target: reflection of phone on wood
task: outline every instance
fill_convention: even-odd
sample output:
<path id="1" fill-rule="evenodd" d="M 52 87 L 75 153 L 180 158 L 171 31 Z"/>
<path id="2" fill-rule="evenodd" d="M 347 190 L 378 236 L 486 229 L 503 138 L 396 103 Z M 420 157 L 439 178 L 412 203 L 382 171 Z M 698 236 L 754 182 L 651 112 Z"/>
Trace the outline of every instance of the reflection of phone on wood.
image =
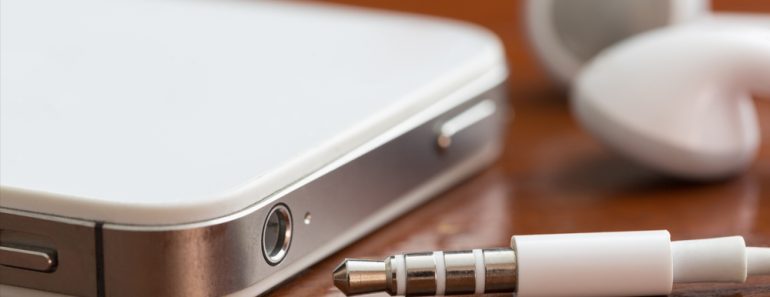
<path id="1" fill-rule="evenodd" d="M 425 17 L 310 4 L 214 1 L 102 1 L 4 0 L 2 12 L 2 91 L 0 159 L 0 291 L 21 293 L 28 289 L 82 296 L 125 296 L 259 294 L 490 163 L 499 154 L 505 102 L 501 85 L 507 74 L 502 49 L 495 37 L 473 26 Z"/>

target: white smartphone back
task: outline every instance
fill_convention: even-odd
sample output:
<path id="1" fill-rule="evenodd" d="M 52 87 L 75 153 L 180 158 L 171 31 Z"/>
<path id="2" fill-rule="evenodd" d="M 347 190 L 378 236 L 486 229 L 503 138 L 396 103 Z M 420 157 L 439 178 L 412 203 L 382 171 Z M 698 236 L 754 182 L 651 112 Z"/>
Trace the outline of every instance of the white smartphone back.
<path id="1" fill-rule="evenodd" d="M 347 8 L 265 2 L 217 1 L 182 1 L 10 0 L 3 1 L 0 22 L 0 98 L 0 190 L 4 207 L 107 222 L 144 225 L 185 223 L 218 217 L 240 210 L 347 152 L 445 96 L 448 92 L 488 72 L 496 72 L 494 84 L 506 77 L 501 49 L 496 39 L 484 31 L 463 24 L 402 15 L 370 13 Z"/>

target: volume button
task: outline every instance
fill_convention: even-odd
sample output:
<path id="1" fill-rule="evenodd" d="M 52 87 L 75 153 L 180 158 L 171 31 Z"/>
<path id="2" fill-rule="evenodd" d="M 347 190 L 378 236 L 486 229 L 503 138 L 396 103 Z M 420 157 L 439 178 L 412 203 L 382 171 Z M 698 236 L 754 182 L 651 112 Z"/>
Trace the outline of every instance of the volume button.
<path id="1" fill-rule="evenodd" d="M 38 248 L 30 248 L 18 246 L 1 245 L 0 248 L 0 265 L 17 268 L 37 271 L 42 272 L 52 272 L 56 265 L 56 260 L 54 252 Z"/>
<path id="2" fill-rule="evenodd" d="M 485 99 L 445 122 L 440 126 L 436 140 L 436 143 L 440 149 L 448 149 L 451 145 L 456 134 L 493 115 L 496 110 L 496 104 L 491 99 Z"/>

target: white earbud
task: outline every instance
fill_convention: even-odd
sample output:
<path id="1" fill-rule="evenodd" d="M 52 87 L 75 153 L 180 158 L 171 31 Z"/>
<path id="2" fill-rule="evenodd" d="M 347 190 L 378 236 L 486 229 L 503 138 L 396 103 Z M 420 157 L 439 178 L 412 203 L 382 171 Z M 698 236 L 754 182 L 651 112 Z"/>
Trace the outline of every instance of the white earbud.
<path id="1" fill-rule="evenodd" d="M 708 0 L 670 0 L 648 1 L 620 0 L 528 0 L 526 22 L 533 46 L 544 65 L 560 84 L 572 84 L 572 102 L 574 113 L 582 124 L 605 143 L 630 158 L 671 175 L 694 179 L 710 179 L 724 177 L 740 172 L 750 164 L 759 146 L 759 127 L 750 93 L 770 93 L 770 16 L 758 14 L 711 13 Z"/>
<path id="2" fill-rule="evenodd" d="M 764 14 L 711 12 L 709 0 L 659 0 L 651 1 L 629 0 L 528 0 L 525 4 L 525 13 L 524 18 L 528 35 L 536 55 L 548 72 L 559 84 L 569 85 L 580 72 L 581 68 L 602 50 L 632 36 L 654 29 L 681 24 L 700 23 L 732 23 L 764 26 L 770 29 L 770 17 Z"/>
<path id="3" fill-rule="evenodd" d="M 770 93 L 770 30 L 733 24 L 717 23 L 700 23 L 660 29 L 631 38 L 601 53 L 585 66 L 576 79 L 572 92 L 572 102 L 575 113 L 583 125 L 607 144 L 627 156 L 664 172 L 685 178 L 708 179 L 724 177 L 741 171 L 750 164 L 759 145 L 759 128 L 750 94 L 754 92 Z"/>
<path id="4" fill-rule="evenodd" d="M 661 0 L 649 1 L 627 0 L 528 0 L 525 6 L 525 18 L 527 32 L 537 55 L 548 72 L 561 84 L 570 84 L 584 65 L 600 51 L 628 37 L 653 29 L 695 20 L 709 14 L 710 9 L 709 0 Z"/>

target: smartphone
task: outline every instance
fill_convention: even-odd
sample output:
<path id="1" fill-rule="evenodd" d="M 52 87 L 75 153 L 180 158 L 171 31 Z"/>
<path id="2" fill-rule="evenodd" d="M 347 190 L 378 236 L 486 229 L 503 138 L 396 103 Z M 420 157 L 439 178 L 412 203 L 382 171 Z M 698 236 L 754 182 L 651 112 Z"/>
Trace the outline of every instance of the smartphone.
<path id="1" fill-rule="evenodd" d="M 332 5 L 252 1 L 2 0 L 0 26 L 0 289 L 1 295 L 44 293 L 84 296 L 251 296 L 260 294 L 490 164 L 501 152 L 507 109 L 504 84 L 508 72 L 501 43 L 493 34 L 474 25 L 437 18 Z"/>

